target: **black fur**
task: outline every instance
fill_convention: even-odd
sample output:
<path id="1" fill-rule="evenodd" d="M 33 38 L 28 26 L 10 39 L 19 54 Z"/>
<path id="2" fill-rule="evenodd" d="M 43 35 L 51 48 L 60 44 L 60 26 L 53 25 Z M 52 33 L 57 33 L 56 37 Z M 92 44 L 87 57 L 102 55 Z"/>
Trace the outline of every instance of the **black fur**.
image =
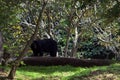
<path id="1" fill-rule="evenodd" d="M 33 52 L 33 56 L 43 56 L 44 51 L 45 52 L 49 53 L 51 57 L 56 57 L 57 51 L 57 42 L 55 40 L 51 39 L 45 39 L 41 40 L 37 40 L 33 41 L 32 45 L 31 43 L 31 48 Z"/>

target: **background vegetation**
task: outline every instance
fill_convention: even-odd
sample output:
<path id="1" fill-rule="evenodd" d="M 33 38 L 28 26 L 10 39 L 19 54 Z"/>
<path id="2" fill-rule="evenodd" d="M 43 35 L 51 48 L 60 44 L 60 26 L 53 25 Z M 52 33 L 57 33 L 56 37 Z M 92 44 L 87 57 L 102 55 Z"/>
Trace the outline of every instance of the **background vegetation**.
<path id="1" fill-rule="evenodd" d="M 51 38 L 55 39 L 58 43 L 59 49 L 59 55 L 62 56 L 68 57 L 69 56 L 74 57 L 72 56 L 77 57 L 79 58 L 79 54 L 84 53 L 88 54 L 94 52 L 94 53 L 98 53 L 100 49 L 99 48 L 93 49 L 90 48 L 95 46 L 94 45 L 95 40 L 97 44 L 104 45 L 101 47 L 106 47 L 110 49 L 114 52 L 119 53 L 119 49 L 120 43 L 119 45 L 120 37 L 119 39 L 120 31 L 120 26 L 119 28 L 120 22 L 119 17 L 120 5 L 119 7 L 120 2 L 116 0 L 103 0 L 105 1 L 99 0 L 90 0 L 92 1 L 86 0 L 85 1 L 79 0 L 74 0 L 76 1 L 71 0 L 67 1 L 55 0 L 49 0 L 46 7 L 45 11 L 43 13 L 41 23 L 39 27 L 39 33 L 37 34 L 37 38 L 41 39 L 46 38 Z M 1 0 L 0 2 L 1 6 L 0 11 L 1 11 L 0 16 L 1 17 L 0 21 L 1 31 L 3 35 L 4 41 L 4 46 L 8 48 L 11 52 L 12 54 L 16 54 L 20 52 L 24 47 L 26 43 L 30 38 L 30 37 L 33 33 L 35 28 L 39 13 L 41 11 L 42 5 L 42 1 L 38 0 L 37 1 L 31 0 L 22 1 L 24 0 L 14 1 L 15 0 L 10 1 L 6 0 Z M 84 50 L 85 49 L 79 50 L 84 47 L 88 48 Z M 30 50 L 27 55 L 32 52 Z"/>
<path id="2" fill-rule="evenodd" d="M 58 42 L 59 52 L 58 50 L 58 55 L 64 57 L 86 58 L 88 58 L 92 55 L 99 54 L 102 52 L 107 53 L 107 50 L 109 50 L 116 55 L 115 59 L 120 59 L 120 4 L 119 0 L 47 0 L 9 0 L 0 0 L 0 31 L 3 35 L 4 47 L 5 48 L 11 53 L 12 57 L 17 57 L 15 56 L 24 55 L 25 52 L 25 56 L 28 56 L 32 54 L 32 51 L 28 48 L 24 49 L 25 45 L 26 44 L 31 42 L 27 42 L 33 37 L 31 37 L 36 31 L 36 35 L 34 39 L 37 39 L 52 38 Z M 22 58 L 24 56 L 19 56 L 18 60 Z M 22 50 L 29 50 L 27 52 L 23 51 L 22 55 Z"/>

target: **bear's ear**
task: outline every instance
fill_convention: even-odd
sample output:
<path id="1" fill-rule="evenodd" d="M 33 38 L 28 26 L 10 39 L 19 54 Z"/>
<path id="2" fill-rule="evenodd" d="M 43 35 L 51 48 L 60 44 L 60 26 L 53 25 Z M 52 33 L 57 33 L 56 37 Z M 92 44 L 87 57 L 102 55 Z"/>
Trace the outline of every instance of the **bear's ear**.
<path id="1" fill-rule="evenodd" d="M 36 44 L 39 42 L 35 40 L 35 41 L 32 42 Z"/>
<path id="2" fill-rule="evenodd" d="M 33 41 L 32 45 L 31 43 L 31 48 L 36 49 L 37 49 L 37 42 L 35 41 Z"/>

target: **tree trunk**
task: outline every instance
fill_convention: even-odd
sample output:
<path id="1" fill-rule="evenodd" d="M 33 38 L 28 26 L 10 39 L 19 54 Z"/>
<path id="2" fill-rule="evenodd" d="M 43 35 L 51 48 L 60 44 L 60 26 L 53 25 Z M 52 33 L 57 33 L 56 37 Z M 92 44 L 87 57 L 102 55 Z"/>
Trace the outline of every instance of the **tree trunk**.
<path id="1" fill-rule="evenodd" d="M 64 57 L 67 57 L 68 50 L 69 42 L 70 35 L 70 31 L 68 31 L 66 39 L 66 44 L 64 53 Z"/>
<path id="2" fill-rule="evenodd" d="M 48 22 L 47 31 L 48 29 L 47 33 L 49 34 L 50 38 L 53 38 L 51 30 L 51 27 L 50 20 L 51 22 L 50 17 L 50 9 L 48 8 L 46 15 L 47 13 L 47 20 Z"/>
<path id="3" fill-rule="evenodd" d="M 18 66 L 17 65 L 13 65 L 15 66 L 12 66 L 11 70 L 8 76 L 8 79 L 14 79 L 15 73 Z"/>
<path id="4" fill-rule="evenodd" d="M 31 44 L 34 38 L 36 38 L 36 36 L 38 32 L 40 23 L 42 19 L 42 13 L 43 13 L 47 3 L 47 1 L 44 1 L 44 4 L 43 4 L 41 12 L 39 14 L 36 26 L 34 34 L 32 35 L 30 39 L 27 43 L 25 47 L 18 57 L 15 61 L 15 62 L 12 66 L 11 70 L 8 76 L 8 79 L 14 79 L 15 74 L 18 66 L 19 66 L 20 62 L 24 56 L 25 54 L 28 50 L 28 48 Z"/>
<path id="5" fill-rule="evenodd" d="M 1 31 L 0 34 L 0 58 L 3 52 L 3 41 Z"/>
<path id="6" fill-rule="evenodd" d="M 75 36 L 73 46 L 71 53 L 71 57 L 75 57 L 77 52 L 77 46 L 78 48 L 77 42 L 78 44 L 78 34 L 77 27 L 75 27 Z"/>

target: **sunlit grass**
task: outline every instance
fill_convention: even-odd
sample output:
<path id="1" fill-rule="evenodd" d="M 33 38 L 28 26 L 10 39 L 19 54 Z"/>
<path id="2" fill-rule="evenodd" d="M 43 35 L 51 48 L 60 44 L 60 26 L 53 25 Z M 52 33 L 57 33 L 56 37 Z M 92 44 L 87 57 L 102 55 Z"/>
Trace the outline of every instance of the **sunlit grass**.
<path id="1" fill-rule="evenodd" d="M 119 78 L 120 76 L 120 64 L 118 63 L 114 63 L 116 64 L 113 64 L 109 66 L 100 66 L 98 67 L 96 66 L 88 68 L 86 67 L 82 68 L 84 67 L 73 67 L 68 65 L 64 66 L 51 66 L 47 67 L 43 66 L 23 66 L 18 68 L 15 76 L 15 80 L 76 80 L 73 78 L 78 77 L 80 78 L 81 77 L 90 75 L 92 71 L 93 72 L 99 70 L 104 72 L 106 73 L 102 73 L 105 75 L 108 71 L 108 76 L 110 71 L 113 73 L 116 73 L 112 75 L 118 75 Z M 98 75 L 94 76 L 93 74 L 92 78 L 97 77 L 95 76 L 100 76 Z M 8 71 L 8 68 L 7 69 Z M 110 74 L 111 76 L 111 73 Z"/>
<path id="2" fill-rule="evenodd" d="M 44 78 L 42 77 L 46 78 L 44 77 L 52 77 L 50 78 L 54 77 L 58 77 L 60 79 L 65 79 L 70 76 L 82 71 L 86 69 L 83 68 L 79 69 L 81 67 L 77 68 L 69 66 L 54 66 L 48 67 L 40 66 L 42 67 L 32 66 L 28 66 L 26 67 L 22 67 L 18 69 L 16 74 L 18 74 L 15 76 L 18 76 L 18 79 L 20 75 L 24 75 L 26 78 L 26 76 L 30 79 Z"/>
<path id="3" fill-rule="evenodd" d="M 35 79 L 34 80 L 40 79 L 47 80 L 48 77 L 50 79 L 51 77 L 51 80 L 57 77 L 58 79 L 59 80 L 59 79 L 62 80 L 66 80 L 72 78 L 70 77 L 79 76 L 87 75 L 92 71 L 94 71 L 99 69 L 99 67 L 84 68 L 80 67 L 65 66 L 54 66 L 48 67 L 40 66 L 42 67 L 32 66 L 25 66 L 27 67 L 22 67 L 18 69 L 16 75 L 17 73 L 16 78 L 19 78 L 20 80 L 20 75 L 22 77 L 26 77 L 26 79 L 31 80 Z M 106 69 L 106 66 L 102 67 L 100 68 L 102 69 Z"/>

